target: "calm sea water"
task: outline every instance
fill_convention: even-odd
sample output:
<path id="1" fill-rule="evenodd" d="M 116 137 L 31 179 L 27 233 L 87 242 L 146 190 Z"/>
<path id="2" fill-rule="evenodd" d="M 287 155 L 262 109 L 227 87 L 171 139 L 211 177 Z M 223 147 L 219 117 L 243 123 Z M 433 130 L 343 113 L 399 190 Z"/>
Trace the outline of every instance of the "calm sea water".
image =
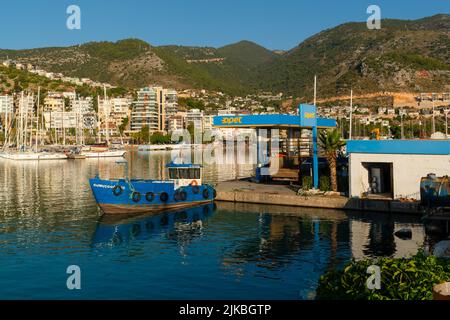
<path id="1" fill-rule="evenodd" d="M 384 256 L 404 256 L 412 254 L 426 241 L 423 227 L 416 217 L 355 213 L 339 211 L 224 203 L 154 216 L 120 217 L 101 216 L 89 188 L 88 179 L 98 173 L 106 178 L 123 176 L 123 168 L 116 165 L 114 160 L 92 160 L 23 162 L 0 161 L 0 299 L 313 299 L 318 278 L 329 268 L 340 266 L 352 258 Z M 170 161 L 169 152 L 141 153 L 128 153 L 131 177 L 158 178 L 164 177 L 164 165 Z M 205 166 L 205 181 L 214 182 L 247 176 L 252 172 L 251 166 L 228 166 Z M 68 265 L 78 265 L 81 269 L 81 290 L 67 290 Z M 412 240 L 402 240 L 395 237 L 392 232 L 404 227 L 413 228 Z"/>

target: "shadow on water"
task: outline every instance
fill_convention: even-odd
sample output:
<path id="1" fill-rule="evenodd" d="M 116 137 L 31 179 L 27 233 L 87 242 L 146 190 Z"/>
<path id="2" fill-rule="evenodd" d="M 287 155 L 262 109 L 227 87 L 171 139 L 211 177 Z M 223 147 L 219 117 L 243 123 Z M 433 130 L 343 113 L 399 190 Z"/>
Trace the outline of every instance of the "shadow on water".
<path id="1" fill-rule="evenodd" d="M 123 245 L 135 240 L 139 241 L 149 239 L 155 236 L 165 236 L 170 239 L 185 243 L 199 235 L 203 226 L 203 222 L 213 214 L 215 206 L 212 203 L 176 211 L 172 211 L 155 214 L 123 215 L 110 215 L 106 214 L 101 217 L 97 225 L 91 244 L 93 247 L 112 246 L 116 246 Z"/>
<path id="2" fill-rule="evenodd" d="M 252 242 L 254 246 L 241 247 L 234 253 L 239 257 L 246 257 L 251 256 L 263 260 L 285 255 L 300 254 L 304 250 L 309 250 L 322 241 L 328 241 L 330 247 L 329 258 L 330 266 L 340 262 L 342 258 L 347 259 L 353 258 L 360 259 L 367 257 L 403 257 L 416 253 L 419 248 L 427 246 L 430 237 L 426 234 L 420 217 L 398 214 L 371 213 L 311 208 L 304 208 L 280 206 L 268 206 L 253 204 L 218 202 L 218 208 L 223 211 L 245 213 L 257 213 L 260 217 L 258 240 Z M 395 236 L 395 232 L 403 228 L 412 229 L 412 239 L 401 239 Z M 345 247 L 349 250 L 348 255 L 339 256 L 338 252 L 345 251 Z"/>

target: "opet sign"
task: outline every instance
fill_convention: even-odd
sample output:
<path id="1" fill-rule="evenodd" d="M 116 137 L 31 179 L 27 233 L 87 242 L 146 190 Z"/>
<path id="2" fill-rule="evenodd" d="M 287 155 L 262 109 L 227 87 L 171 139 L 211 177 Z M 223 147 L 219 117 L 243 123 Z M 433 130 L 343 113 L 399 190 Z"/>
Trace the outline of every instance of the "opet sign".
<path id="1" fill-rule="evenodd" d="M 300 126 L 305 127 L 315 127 L 317 124 L 316 111 L 316 107 L 313 105 L 309 105 L 301 104 L 299 107 L 300 122 Z"/>
<path id="2" fill-rule="evenodd" d="M 221 124 L 226 124 L 224 125 L 231 124 L 242 124 L 242 117 L 223 117 L 221 120 Z"/>

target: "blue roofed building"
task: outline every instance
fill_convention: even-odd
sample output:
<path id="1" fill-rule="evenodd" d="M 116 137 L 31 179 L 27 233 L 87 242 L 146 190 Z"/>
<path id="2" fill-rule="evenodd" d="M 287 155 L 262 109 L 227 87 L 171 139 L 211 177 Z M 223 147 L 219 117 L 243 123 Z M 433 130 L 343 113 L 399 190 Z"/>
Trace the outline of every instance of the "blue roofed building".
<path id="1" fill-rule="evenodd" d="M 412 199 L 420 199 L 420 179 L 431 173 L 441 176 L 450 175 L 450 140 L 351 140 L 347 142 L 346 150 L 349 157 L 349 193 L 351 197 L 383 197 L 393 199 L 405 198 Z"/>

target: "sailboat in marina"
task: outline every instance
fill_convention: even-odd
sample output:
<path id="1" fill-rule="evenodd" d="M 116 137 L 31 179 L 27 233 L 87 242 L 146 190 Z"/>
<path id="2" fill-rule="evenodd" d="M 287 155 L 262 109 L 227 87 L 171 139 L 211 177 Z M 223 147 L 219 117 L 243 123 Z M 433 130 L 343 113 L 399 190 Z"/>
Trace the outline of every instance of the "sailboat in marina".
<path id="1" fill-rule="evenodd" d="M 35 131 L 35 144 L 33 150 L 33 110 L 34 100 L 33 95 L 27 94 L 26 100 L 22 91 L 18 111 L 15 121 L 16 125 L 16 148 L 14 149 L 10 148 L 11 142 L 11 131 L 14 113 L 12 113 L 10 118 L 8 120 L 8 132 L 7 137 L 5 134 L 5 142 L 2 153 L 0 151 L 0 157 L 6 159 L 17 161 L 28 160 L 60 160 L 67 159 L 66 155 L 62 153 L 53 153 L 38 150 L 40 131 L 42 124 L 39 123 L 40 99 L 40 87 L 38 91 L 36 116 L 35 121 L 36 128 Z"/>
<path id="2" fill-rule="evenodd" d="M 110 141 L 109 132 L 110 126 L 109 117 L 111 108 L 110 106 L 110 102 L 107 98 L 106 91 L 106 87 L 104 87 L 104 119 L 106 131 L 106 143 L 93 145 L 82 145 L 78 147 L 74 148 L 70 151 L 67 156 L 72 159 L 95 158 L 123 157 L 127 151 L 124 150 L 111 150 L 109 146 Z M 101 122 L 99 120 L 99 132 L 100 132 Z M 100 100 L 97 96 L 98 101 L 98 105 L 100 105 Z M 100 112 L 98 112 L 99 119 L 101 118 Z"/>

